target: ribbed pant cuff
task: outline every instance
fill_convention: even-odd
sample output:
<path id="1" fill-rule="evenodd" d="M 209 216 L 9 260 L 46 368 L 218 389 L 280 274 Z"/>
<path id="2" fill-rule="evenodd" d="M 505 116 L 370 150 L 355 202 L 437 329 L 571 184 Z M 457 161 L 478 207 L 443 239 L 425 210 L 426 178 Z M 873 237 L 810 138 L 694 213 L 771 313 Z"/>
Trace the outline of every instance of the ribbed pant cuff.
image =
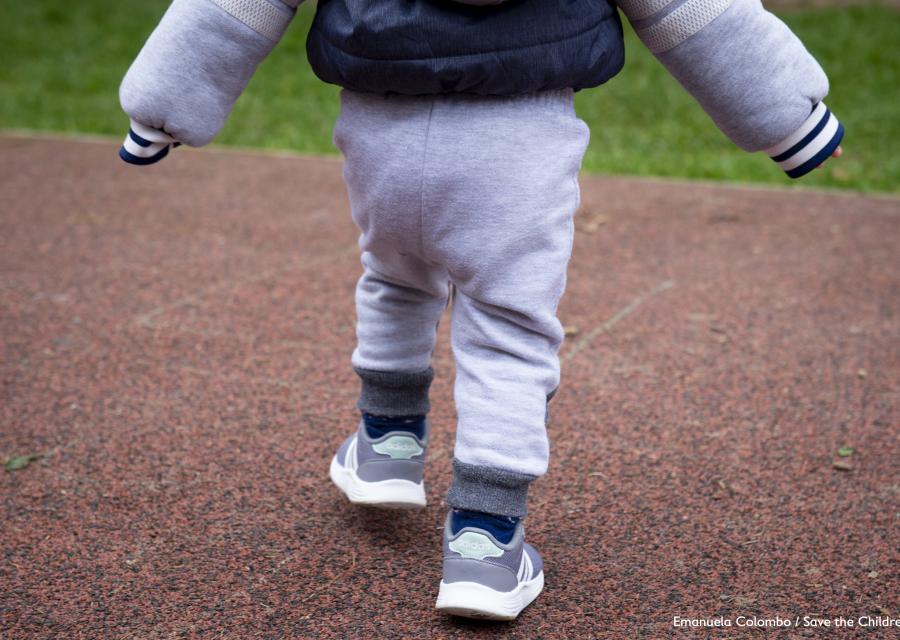
<path id="1" fill-rule="evenodd" d="M 427 414 L 430 408 L 428 397 L 429 388 L 434 376 L 433 369 L 429 368 L 423 371 L 410 373 L 377 371 L 354 367 L 354 370 L 361 379 L 361 391 L 357 406 L 363 412 L 381 416 L 410 416 Z"/>
<path id="2" fill-rule="evenodd" d="M 464 463 L 454 459 L 453 464 L 453 482 L 446 498 L 447 504 L 452 508 L 513 517 L 524 517 L 527 513 L 527 495 L 529 486 L 536 476 L 490 467 Z"/>

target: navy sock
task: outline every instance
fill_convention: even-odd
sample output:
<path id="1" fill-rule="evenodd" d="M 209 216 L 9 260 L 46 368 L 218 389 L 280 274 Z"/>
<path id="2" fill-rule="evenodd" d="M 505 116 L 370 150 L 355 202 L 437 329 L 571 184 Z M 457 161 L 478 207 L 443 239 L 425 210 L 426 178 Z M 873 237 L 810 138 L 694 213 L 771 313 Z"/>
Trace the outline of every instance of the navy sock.
<path id="1" fill-rule="evenodd" d="M 416 416 L 377 416 L 363 412 L 362 416 L 366 431 L 369 437 L 375 439 L 379 438 L 392 431 L 403 431 L 411 433 L 421 440 L 425 438 L 426 424 L 425 426 L 426 416 L 422 415 Z"/>
<path id="2" fill-rule="evenodd" d="M 454 509 L 451 516 L 451 530 L 454 535 L 462 529 L 469 526 L 489 531 L 500 543 L 507 544 L 511 541 L 520 518 L 496 515 L 478 512 Z"/>

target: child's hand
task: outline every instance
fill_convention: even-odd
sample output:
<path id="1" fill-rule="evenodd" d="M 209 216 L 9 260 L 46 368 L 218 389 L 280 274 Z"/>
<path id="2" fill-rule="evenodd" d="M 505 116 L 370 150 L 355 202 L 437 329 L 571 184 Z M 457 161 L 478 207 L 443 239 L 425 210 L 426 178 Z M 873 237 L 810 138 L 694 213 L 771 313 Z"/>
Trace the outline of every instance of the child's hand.
<path id="1" fill-rule="evenodd" d="M 831 157 L 837 158 L 841 157 L 842 153 L 843 153 L 842 149 L 843 148 L 839 145 L 834 151 L 831 155 Z M 819 169 L 823 167 L 825 163 L 824 162 L 817 167 Z"/>

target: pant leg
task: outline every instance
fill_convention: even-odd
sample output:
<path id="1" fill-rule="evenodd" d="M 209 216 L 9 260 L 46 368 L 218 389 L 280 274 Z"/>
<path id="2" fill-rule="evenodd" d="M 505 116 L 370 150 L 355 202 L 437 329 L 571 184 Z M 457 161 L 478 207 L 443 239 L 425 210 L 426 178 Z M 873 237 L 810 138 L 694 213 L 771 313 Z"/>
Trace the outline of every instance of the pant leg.
<path id="1" fill-rule="evenodd" d="M 365 251 L 362 256 L 364 272 L 357 285 L 356 294 L 357 324 L 357 346 L 353 353 L 352 363 L 362 382 L 359 408 L 367 413 L 394 416 L 426 414 L 429 410 L 428 391 L 433 375 L 430 365 L 439 321 L 447 305 L 448 282 L 445 270 L 425 263 L 413 256 L 390 255 L 389 261 L 380 258 L 376 253 Z"/>
<path id="2" fill-rule="evenodd" d="M 555 312 L 564 290 L 574 231 L 573 217 L 579 203 L 578 173 L 589 135 L 586 125 L 575 115 L 571 92 L 555 92 L 517 98 L 446 97 L 436 102 L 431 123 L 425 185 L 425 246 L 446 267 L 456 289 L 452 313 L 452 346 L 457 367 L 455 397 L 458 420 L 453 484 L 446 500 L 454 507 L 513 516 L 525 515 L 528 484 L 547 470 L 549 450 L 545 423 L 548 398 L 560 383 L 558 352 L 565 334 Z"/>
<path id="3" fill-rule="evenodd" d="M 341 115 L 336 125 L 334 140 L 345 157 L 344 173 L 354 222 L 360 229 L 359 244 L 362 250 L 363 273 L 356 288 L 357 328 L 357 345 L 351 361 L 362 382 L 359 408 L 366 412 L 381 415 L 421 415 L 428 411 L 428 389 L 433 375 L 430 365 L 439 320 L 446 307 L 448 295 L 448 274 L 443 266 L 423 258 L 421 240 L 421 185 L 422 163 L 430 114 L 430 101 L 426 99 L 393 99 L 345 91 L 341 94 Z"/>

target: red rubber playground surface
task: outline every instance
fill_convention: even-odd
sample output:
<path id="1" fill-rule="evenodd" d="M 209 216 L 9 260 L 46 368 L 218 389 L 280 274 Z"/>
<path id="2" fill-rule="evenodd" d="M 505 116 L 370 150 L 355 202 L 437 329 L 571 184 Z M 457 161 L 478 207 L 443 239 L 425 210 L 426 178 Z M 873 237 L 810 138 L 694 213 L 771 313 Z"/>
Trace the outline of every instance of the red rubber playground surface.
<path id="1" fill-rule="evenodd" d="M 737 626 L 738 617 L 796 621 L 797 617 L 899 619 L 900 478 L 900 199 L 586 176 L 569 284 L 560 315 L 571 334 L 563 348 L 563 385 L 551 408 L 552 470 L 533 486 L 527 532 L 547 563 L 545 593 L 512 624 L 469 622 L 441 616 L 433 608 L 440 575 L 440 532 L 453 445 L 452 366 L 445 324 L 436 354 L 427 510 L 407 513 L 364 511 L 349 506 L 326 479 L 330 455 L 356 422 L 356 381 L 348 363 L 354 340 L 353 289 L 360 268 L 338 160 L 181 149 L 155 168 L 133 168 L 116 159 L 117 143 L 0 137 L 0 381 L 0 455 L 19 470 L 1 472 L 0 636 L 7 638 L 594 638 L 767 637 L 776 631 Z M 825 631 L 828 637 L 895 638 L 897 629 L 859 626 Z M 674 617 L 730 620 L 732 627 L 717 631 L 673 626 Z M 780 637 L 822 637 L 823 630 L 783 628 Z"/>

